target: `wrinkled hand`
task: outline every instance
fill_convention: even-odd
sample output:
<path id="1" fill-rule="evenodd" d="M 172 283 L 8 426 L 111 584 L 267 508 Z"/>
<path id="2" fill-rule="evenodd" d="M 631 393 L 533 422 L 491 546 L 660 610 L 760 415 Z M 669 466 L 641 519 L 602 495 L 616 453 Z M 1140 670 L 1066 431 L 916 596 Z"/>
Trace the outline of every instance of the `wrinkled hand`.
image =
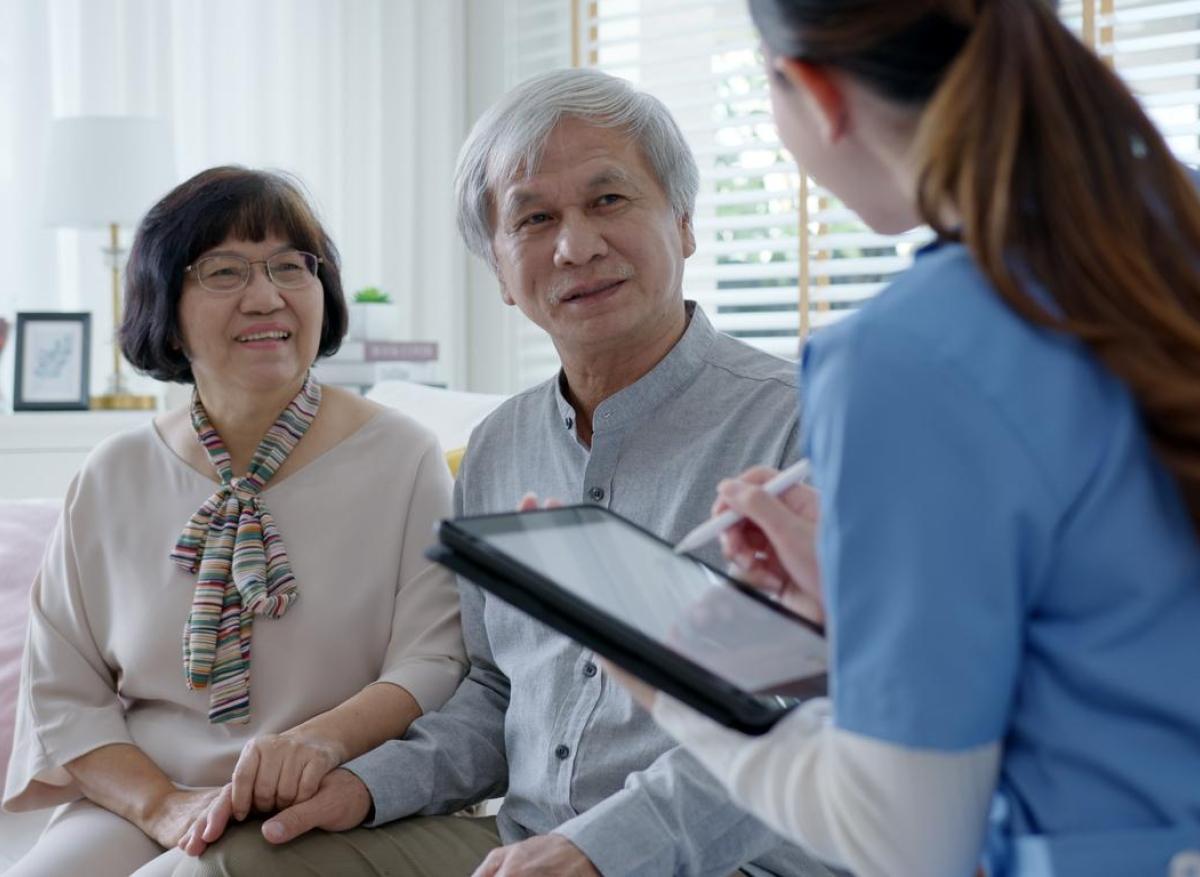
<path id="1" fill-rule="evenodd" d="M 532 837 L 524 841 L 493 850 L 475 871 L 472 877 L 600 877 L 599 873 L 582 851 L 563 836 L 553 834 Z"/>
<path id="2" fill-rule="evenodd" d="M 824 613 L 820 574 L 815 546 L 819 517 L 819 494 L 810 486 L 797 484 L 778 496 L 769 495 L 761 486 L 779 473 L 767 467 L 754 467 L 736 478 L 722 481 L 718 486 L 718 497 L 711 510 L 715 515 L 732 508 L 744 516 L 743 520 L 723 533 L 721 539 L 722 549 L 738 578 L 777 597 L 787 608 L 818 623 L 823 623 Z"/>
<path id="3" fill-rule="evenodd" d="M 372 801 L 369 791 L 359 778 L 349 771 L 338 769 L 326 775 L 321 781 L 315 795 L 280 812 L 263 824 L 262 832 L 265 839 L 274 844 L 285 843 L 315 828 L 331 831 L 342 831 L 357 827 L 365 820 L 370 811 Z M 232 801 L 232 783 L 221 789 L 204 815 L 195 821 L 177 845 L 189 855 L 200 856 L 208 846 L 220 839 L 234 815 Z"/>
<path id="4" fill-rule="evenodd" d="M 166 794 L 153 808 L 140 827 L 150 837 L 161 846 L 169 848 L 176 845 L 185 834 L 194 820 L 206 811 L 211 801 L 217 797 L 220 790 L 215 788 L 210 789 L 174 790 Z"/>
<path id="5" fill-rule="evenodd" d="M 309 799 L 315 794 L 322 778 L 344 761 L 344 754 L 339 747 L 327 740 L 290 731 L 279 734 L 268 734 L 251 739 L 243 747 L 231 779 L 232 816 L 240 821 L 246 818 L 252 810 L 265 813 L 274 812 Z"/>
<path id="6" fill-rule="evenodd" d="M 373 802 L 367 786 L 352 771 L 337 769 L 323 777 L 317 792 L 312 798 L 289 807 L 265 822 L 262 830 L 264 838 L 274 844 L 285 843 L 315 828 L 333 832 L 349 830 L 362 824 L 370 813 Z"/>
<path id="7" fill-rule="evenodd" d="M 195 817 L 188 828 L 179 839 L 176 845 L 190 856 L 200 856 L 209 845 L 219 839 L 233 817 L 232 796 L 232 784 L 225 784 L 200 814 Z"/>

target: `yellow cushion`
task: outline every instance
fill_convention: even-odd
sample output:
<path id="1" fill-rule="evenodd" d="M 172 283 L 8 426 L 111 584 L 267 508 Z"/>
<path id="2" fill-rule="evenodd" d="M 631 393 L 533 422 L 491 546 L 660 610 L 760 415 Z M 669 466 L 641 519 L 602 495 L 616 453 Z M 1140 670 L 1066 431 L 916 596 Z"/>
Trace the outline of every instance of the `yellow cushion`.
<path id="1" fill-rule="evenodd" d="M 445 459 L 452 476 L 456 477 L 457 473 L 466 450 L 465 446 L 445 452 Z"/>

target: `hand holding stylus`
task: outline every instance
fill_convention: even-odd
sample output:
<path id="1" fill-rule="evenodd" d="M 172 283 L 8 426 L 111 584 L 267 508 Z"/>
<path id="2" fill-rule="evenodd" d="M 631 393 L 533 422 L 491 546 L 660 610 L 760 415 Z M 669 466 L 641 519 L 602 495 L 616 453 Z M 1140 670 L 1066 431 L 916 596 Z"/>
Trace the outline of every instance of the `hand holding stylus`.
<path id="1" fill-rule="evenodd" d="M 738 522 L 743 516 L 733 508 L 729 509 L 711 518 L 688 533 L 675 547 L 676 553 L 684 553 L 695 549 L 707 543 Z M 770 473 L 769 479 L 761 486 L 767 494 L 778 496 L 790 487 L 803 481 L 809 474 L 809 462 L 805 459 L 794 464 L 781 472 L 762 467 L 748 471 Z"/>
<path id="2" fill-rule="evenodd" d="M 775 470 L 760 466 L 718 485 L 718 498 L 713 507 L 714 514 L 731 511 L 737 514 L 739 521 L 722 532 L 722 551 L 735 569 L 731 571 L 736 577 L 776 597 L 791 610 L 817 623 L 823 623 L 824 617 L 821 581 L 815 546 L 819 515 L 819 496 L 813 488 L 798 482 L 775 494 L 767 490 L 777 475 Z"/>

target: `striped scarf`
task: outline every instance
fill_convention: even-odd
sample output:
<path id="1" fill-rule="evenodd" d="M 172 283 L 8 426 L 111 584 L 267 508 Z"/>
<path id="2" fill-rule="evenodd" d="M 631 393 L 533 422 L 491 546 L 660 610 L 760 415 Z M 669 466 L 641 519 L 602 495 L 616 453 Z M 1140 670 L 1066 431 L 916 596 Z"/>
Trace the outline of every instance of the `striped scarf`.
<path id="1" fill-rule="evenodd" d="M 211 685 L 209 722 L 245 724 L 249 718 L 249 667 L 253 616 L 281 617 L 299 595 L 287 554 L 274 521 L 259 494 L 308 429 L 316 415 L 321 399 L 320 385 L 309 375 L 302 389 L 263 437 L 244 478 L 234 477 L 229 454 L 195 392 L 190 414 L 195 431 L 221 479 L 221 485 L 190 519 L 170 557 L 188 574 L 198 573 L 191 609 L 183 634 L 183 664 L 188 688 L 195 691 Z"/>

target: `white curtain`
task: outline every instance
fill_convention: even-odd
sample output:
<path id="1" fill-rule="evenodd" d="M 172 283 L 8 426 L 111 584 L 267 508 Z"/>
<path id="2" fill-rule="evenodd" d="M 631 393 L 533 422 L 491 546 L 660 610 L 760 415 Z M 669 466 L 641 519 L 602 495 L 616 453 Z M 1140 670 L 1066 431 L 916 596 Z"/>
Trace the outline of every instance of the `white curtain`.
<path id="1" fill-rule="evenodd" d="M 0 0 L 0 238 L 4 243 L 0 275 L 0 315 L 11 319 L 18 310 L 91 310 L 93 314 L 93 391 L 99 392 L 110 369 L 112 328 L 104 259 L 105 233 L 46 229 L 41 218 L 45 133 L 52 117 L 79 115 L 158 115 L 172 122 L 177 177 L 180 181 L 209 166 L 228 162 L 295 172 L 306 185 L 343 256 L 346 291 L 369 285 L 384 287 L 405 309 L 407 334 L 440 342 L 442 378 L 456 384 L 464 370 L 462 290 L 467 259 L 454 231 L 451 183 L 454 158 L 466 130 L 464 0 Z M 0 387 L 12 397 L 12 342 L 0 360 Z M 133 230 L 126 229 L 121 240 L 127 247 Z"/>

